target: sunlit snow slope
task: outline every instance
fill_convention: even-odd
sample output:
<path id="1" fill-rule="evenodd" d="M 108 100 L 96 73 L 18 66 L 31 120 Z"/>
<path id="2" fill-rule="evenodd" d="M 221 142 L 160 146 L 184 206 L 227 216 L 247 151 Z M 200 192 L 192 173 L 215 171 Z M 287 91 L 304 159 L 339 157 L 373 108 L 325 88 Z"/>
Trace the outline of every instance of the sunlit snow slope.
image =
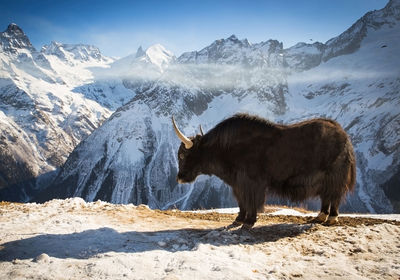
<path id="1" fill-rule="evenodd" d="M 160 45 L 151 47 L 131 60 L 125 58 L 117 61 L 102 55 L 97 47 L 80 44 L 63 44 L 55 42 L 45 46 L 39 52 L 34 48 L 25 34 L 16 24 L 10 24 L 6 30 L 0 34 L 0 200 L 27 201 L 39 190 L 52 180 L 57 168 L 64 163 L 68 156 L 79 142 L 84 139 L 119 107 L 127 102 L 134 96 L 136 91 L 152 84 L 143 82 L 143 68 L 149 69 L 145 73 L 154 80 L 175 57 Z M 122 76 L 118 69 L 123 69 L 126 76 Z M 129 76 L 129 83 L 124 79 Z"/>

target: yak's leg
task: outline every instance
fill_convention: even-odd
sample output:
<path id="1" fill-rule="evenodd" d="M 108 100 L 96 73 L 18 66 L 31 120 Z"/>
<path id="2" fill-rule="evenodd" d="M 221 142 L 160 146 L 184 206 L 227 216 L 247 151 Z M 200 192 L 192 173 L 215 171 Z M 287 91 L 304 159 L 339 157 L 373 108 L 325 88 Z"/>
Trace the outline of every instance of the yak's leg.
<path id="1" fill-rule="evenodd" d="M 243 228 L 248 229 L 252 228 L 255 223 L 257 219 L 257 210 L 262 208 L 263 205 L 265 201 L 265 193 L 263 197 L 261 194 L 258 198 L 255 192 L 251 201 L 250 199 L 250 203 L 247 204 L 247 210 L 246 217 L 243 223 Z"/>
<path id="2" fill-rule="evenodd" d="M 246 210 L 244 206 L 243 199 L 243 195 L 239 192 L 240 188 L 234 187 L 232 188 L 233 192 L 233 193 L 238 203 L 239 209 L 239 213 L 235 220 L 231 225 L 233 227 L 237 226 L 242 225 L 246 217 Z"/>
<path id="3" fill-rule="evenodd" d="M 240 203 L 241 212 L 238 217 L 242 218 L 241 213 L 245 214 L 245 219 L 244 219 L 242 228 L 247 229 L 252 228 L 255 223 L 257 219 L 257 210 L 262 209 L 265 201 L 265 195 L 266 197 L 265 189 L 264 185 L 260 184 L 260 182 L 254 181 L 249 177 L 245 176 L 245 183 L 248 185 L 244 188 L 240 188 L 243 190 L 246 189 L 240 194 L 241 200 L 240 198 Z M 244 211 L 242 211 L 243 207 Z"/>
<path id="4" fill-rule="evenodd" d="M 247 212 L 246 219 L 244 220 L 242 228 L 248 229 L 252 228 L 255 223 L 257 219 L 257 209 L 255 208 Z"/>
<path id="5" fill-rule="evenodd" d="M 340 198 L 336 198 L 336 199 L 331 200 L 331 206 L 329 215 L 328 219 L 325 224 L 328 225 L 333 225 L 337 223 L 338 223 L 338 214 L 339 214 L 338 210 L 341 199 Z"/>
<path id="6" fill-rule="evenodd" d="M 235 220 L 232 224 L 232 225 L 237 226 L 242 225 L 244 223 L 246 216 L 246 211 L 243 206 L 242 203 L 239 202 L 238 205 L 239 203 L 239 213 Z"/>
<path id="7" fill-rule="evenodd" d="M 328 218 L 330 206 L 330 202 L 329 200 L 325 198 L 321 198 L 321 209 L 319 215 L 310 221 L 313 223 L 322 223 L 326 222 L 327 218 Z"/>

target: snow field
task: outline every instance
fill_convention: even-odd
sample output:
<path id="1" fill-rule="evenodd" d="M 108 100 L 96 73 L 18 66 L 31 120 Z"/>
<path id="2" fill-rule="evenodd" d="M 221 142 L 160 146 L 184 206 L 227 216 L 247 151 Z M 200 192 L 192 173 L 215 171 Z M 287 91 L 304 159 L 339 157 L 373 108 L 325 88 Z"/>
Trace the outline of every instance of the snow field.
<path id="1" fill-rule="evenodd" d="M 292 221 L 298 216 L 284 217 L 285 211 L 280 210 L 280 216 L 262 215 L 252 232 L 223 228 L 232 222 L 236 215 L 229 214 L 150 210 L 147 206 L 115 205 L 99 201 L 88 204 L 79 198 L 62 200 L 53 200 L 44 204 L 0 204 L 0 279 L 7 279 L 171 279 L 336 279 L 397 279 L 400 275 L 400 223 L 393 221 L 368 220 L 364 218 L 347 218 L 344 225 L 329 227 Z"/>

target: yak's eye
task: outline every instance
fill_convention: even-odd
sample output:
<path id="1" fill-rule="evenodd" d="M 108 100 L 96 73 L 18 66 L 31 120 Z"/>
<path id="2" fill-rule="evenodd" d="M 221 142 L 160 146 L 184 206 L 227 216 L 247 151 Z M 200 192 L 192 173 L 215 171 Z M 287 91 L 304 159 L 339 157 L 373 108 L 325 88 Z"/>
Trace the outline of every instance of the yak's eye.
<path id="1" fill-rule="evenodd" d="M 184 154 L 181 154 L 180 153 L 179 158 L 183 160 L 184 158 Z"/>

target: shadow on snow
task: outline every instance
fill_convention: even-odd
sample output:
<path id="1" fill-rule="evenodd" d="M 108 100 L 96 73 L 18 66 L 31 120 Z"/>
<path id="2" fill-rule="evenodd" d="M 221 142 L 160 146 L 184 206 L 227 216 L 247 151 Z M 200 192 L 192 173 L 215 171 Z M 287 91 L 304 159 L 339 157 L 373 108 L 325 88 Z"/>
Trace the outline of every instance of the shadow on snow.
<path id="1" fill-rule="evenodd" d="M 140 232 L 136 231 L 122 232 L 121 233 L 111 228 L 106 227 L 65 234 L 43 234 L 23 239 L 0 244 L 0 261 L 11 261 L 15 259 L 32 259 L 44 253 L 52 257 L 64 259 L 68 258 L 81 259 L 87 259 L 95 256 L 99 254 L 104 254 L 112 252 L 123 253 L 140 253 L 155 250 L 163 250 L 171 252 L 196 250 L 200 244 L 207 244 L 215 246 L 227 246 L 237 244 L 257 244 L 265 242 L 274 242 L 287 237 L 295 237 L 305 233 L 313 226 L 309 224 L 274 224 L 252 228 L 251 232 L 239 229 L 227 231 L 223 228 L 207 229 L 184 229 Z"/>

